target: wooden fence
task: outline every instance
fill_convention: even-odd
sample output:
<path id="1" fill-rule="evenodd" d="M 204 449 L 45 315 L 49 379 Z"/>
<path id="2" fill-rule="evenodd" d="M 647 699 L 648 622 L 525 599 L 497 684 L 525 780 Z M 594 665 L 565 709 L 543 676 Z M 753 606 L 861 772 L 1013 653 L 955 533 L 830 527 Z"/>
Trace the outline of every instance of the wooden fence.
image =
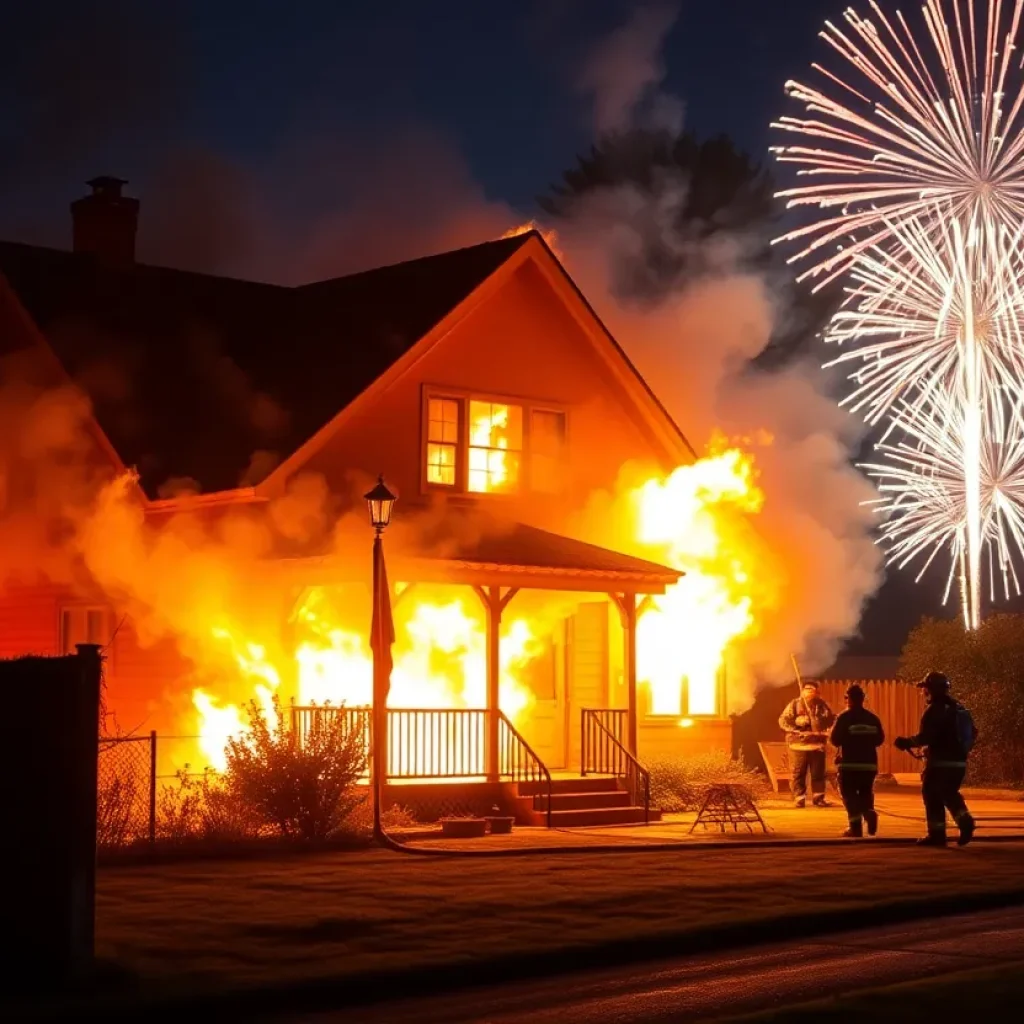
<path id="1" fill-rule="evenodd" d="M 891 744 L 898 735 L 908 736 L 916 734 L 925 705 L 921 691 L 913 684 L 897 680 L 851 680 L 845 681 L 829 680 L 820 682 L 820 695 L 838 715 L 845 707 L 844 694 L 848 686 L 855 683 L 864 689 L 866 696 L 865 707 L 881 719 L 887 740 L 879 750 L 879 771 L 884 774 L 913 773 L 921 772 L 921 763 L 908 754 L 897 750 Z"/>

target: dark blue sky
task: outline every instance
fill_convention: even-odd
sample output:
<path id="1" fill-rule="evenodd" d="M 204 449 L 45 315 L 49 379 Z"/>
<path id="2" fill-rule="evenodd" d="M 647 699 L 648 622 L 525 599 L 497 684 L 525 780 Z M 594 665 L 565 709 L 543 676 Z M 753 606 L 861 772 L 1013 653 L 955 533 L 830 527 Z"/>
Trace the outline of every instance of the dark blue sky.
<path id="1" fill-rule="evenodd" d="M 381 149 L 393 133 L 428 132 L 461 158 L 486 197 L 529 211 L 534 197 L 593 137 L 592 100 L 574 89 L 583 61 L 639 5 L 621 0 L 527 0 L 504 4 L 457 0 L 396 0 L 374 4 L 340 4 L 333 0 L 180 0 L 174 3 L 51 0 L 7 13 L 0 48 L 0 143 L 7 167 L 0 169 L 0 235 L 59 241 L 66 233 L 66 201 L 79 191 L 82 179 L 100 171 L 128 177 L 145 202 L 171 178 L 187 152 L 192 174 L 199 159 L 237 177 L 236 190 L 256 193 L 283 220 L 315 216 L 319 207 L 337 206 L 339 194 L 360 187 L 353 174 L 363 149 Z M 679 0 L 677 19 L 663 42 L 664 89 L 685 102 L 687 125 L 702 133 L 728 132 L 757 154 L 766 150 L 769 120 L 783 107 L 783 81 L 805 68 L 818 50 L 815 37 L 823 19 L 841 13 L 843 0 L 803 0 L 787 5 L 759 0 Z M 392 162 L 416 163 L 408 148 Z"/>

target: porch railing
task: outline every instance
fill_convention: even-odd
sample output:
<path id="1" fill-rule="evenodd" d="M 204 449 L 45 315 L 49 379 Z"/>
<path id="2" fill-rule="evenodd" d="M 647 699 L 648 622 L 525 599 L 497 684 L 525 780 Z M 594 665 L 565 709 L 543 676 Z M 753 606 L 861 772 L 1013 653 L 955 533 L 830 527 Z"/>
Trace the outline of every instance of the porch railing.
<path id="1" fill-rule="evenodd" d="M 634 806 L 643 806 L 645 825 L 650 823 L 650 774 L 627 748 L 624 742 L 627 726 L 627 711 L 623 709 L 593 709 L 583 708 L 581 712 L 581 775 L 594 774 L 610 775 L 623 779 Z"/>
<path id="2" fill-rule="evenodd" d="M 504 781 L 544 784 L 550 814 L 551 777 L 549 769 L 503 712 L 483 709 L 417 709 L 389 708 L 388 713 L 388 777 L 392 779 L 483 779 L 488 777 L 487 753 L 488 717 L 495 713 L 498 717 L 497 776 Z M 364 738 L 366 753 L 370 754 L 372 739 L 372 709 L 368 707 L 343 707 L 291 705 L 291 731 L 300 745 L 305 742 L 318 715 L 342 715 Z"/>
<path id="3" fill-rule="evenodd" d="M 546 826 L 551 829 L 552 821 L 552 798 L 553 794 L 552 777 L 548 768 L 503 712 L 499 712 L 499 775 L 501 779 L 516 783 L 523 782 L 544 784 L 545 790 L 543 796 L 547 798 L 544 803 Z M 536 810 L 539 795 L 534 793 L 533 802 Z"/>

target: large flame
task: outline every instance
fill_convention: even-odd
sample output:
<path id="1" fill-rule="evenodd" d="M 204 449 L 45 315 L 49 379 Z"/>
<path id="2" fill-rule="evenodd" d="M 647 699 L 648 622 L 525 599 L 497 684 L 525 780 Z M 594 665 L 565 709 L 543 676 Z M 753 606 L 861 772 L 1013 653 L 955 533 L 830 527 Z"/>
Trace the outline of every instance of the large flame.
<path id="1" fill-rule="evenodd" d="M 752 457 L 734 448 L 676 470 L 667 478 L 649 480 L 634 493 L 636 539 L 664 561 L 687 574 L 663 595 L 652 598 L 637 625 L 638 678 L 649 686 L 652 715 L 714 715 L 722 713 L 720 678 L 730 645 L 756 628 L 753 602 L 757 547 L 752 544 L 747 517 L 760 511 L 764 496 L 755 483 Z"/>
<path id="2" fill-rule="evenodd" d="M 679 584 L 645 602 L 637 630 L 638 679 L 648 689 L 650 714 L 669 716 L 714 716 L 722 713 L 720 677 L 730 646 L 755 630 L 759 546 L 751 540 L 750 518 L 762 507 L 763 495 L 756 483 L 752 455 L 719 445 L 715 454 L 664 476 L 650 478 L 619 496 L 615 546 L 680 569 L 685 573 Z M 230 653 L 238 674 L 250 682 L 252 698 L 268 707 L 273 694 L 288 689 L 299 704 L 322 703 L 368 706 L 372 701 L 372 661 L 365 628 L 359 628 L 365 602 L 338 588 L 316 587 L 308 590 L 292 614 L 292 648 L 282 664 L 273 664 L 261 644 L 240 640 L 221 627 L 211 630 L 210 641 Z M 413 586 L 403 589 L 395 607 L 396 645 L 389 706 L 393 708 L 482 708 L 486 706 L 486 639 L 483 611 L 476 599 L 449 588 Z M 501 644 L 500 708 L 519 726 L 528 718 L 533 698 L 522 672 L 541 648 L 544 626 L 513 614 L 506 617 Z M 242 730 L 245 716 L 239 704 L 219 703 L 205 688 L 192 693 L 204 755 L 213 767 L 223 766 L 226 738 Z M 490 405 L 471 420 L 470 441 L 492 455 L 510 453 L 508 407 Z M 483 478 L 496 490 L 506 481 L 507 464 L 500 458 L 491 461 Z"/>
<path id="3" fill-rule="evenodd" d="M 211 642 L 231 651 L 238 674 L 252 683 L 252 696 L 265 710 L 271 707 L 273 694 L 283 695 L 282 679 L 294 680 L 291 695 L 301 707 L 314 703 L 360 707 L 372 704 L 372 657 L 366 636 L 356 625 L 364 605 L 340 588 L 315 587 L 308 590 L 291 617 L 297 642 L 287 664 L 277 666 L 268 661 L 265 649 L 258 644 L 240 643 L 223 629 L 211 630 Z M 397 638 L 388 707 L 422 709 L 486 707 L 486 638 L 482 610 L 475 598 L 446 595 L 443 588 L 408 587 L 395 610 Z M 514 723 L 521 722 L 533 697 L 519 675 L 542 648 L 538 633 L 524 620 L 510 615 L 501 638 L 500 708 Z M 227 740 L 245 730 L 246 710 L 238 704 L 220 703 L 201 686 L 193 691 L 192 701 L 199 720 L 200 749 L 211 767 L 223 768 Z"/>

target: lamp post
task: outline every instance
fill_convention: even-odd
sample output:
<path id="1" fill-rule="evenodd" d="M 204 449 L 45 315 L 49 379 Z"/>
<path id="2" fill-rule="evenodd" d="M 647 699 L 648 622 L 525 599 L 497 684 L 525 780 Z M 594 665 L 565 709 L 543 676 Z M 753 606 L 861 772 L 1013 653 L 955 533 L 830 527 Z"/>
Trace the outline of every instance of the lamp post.
<path id="1" fill-rule="evenodd" d="M 374 528 L 371 639 L 371 647 L 373 659 L 373 684 L 371 760 L 371 772 L 374 837 L 379 840 L 384 836 L 380 821 L 383 786 L 388 762 L 387 698 L 389 691 L 392 666 L 391 648 L 394 641 L 394 631 L 382 541 L 382 536 L 390 521 L 396 497 L 387 487 L 381 474 L 376 485 L 364 495 L 368 508 L 370 524 Z"/>

